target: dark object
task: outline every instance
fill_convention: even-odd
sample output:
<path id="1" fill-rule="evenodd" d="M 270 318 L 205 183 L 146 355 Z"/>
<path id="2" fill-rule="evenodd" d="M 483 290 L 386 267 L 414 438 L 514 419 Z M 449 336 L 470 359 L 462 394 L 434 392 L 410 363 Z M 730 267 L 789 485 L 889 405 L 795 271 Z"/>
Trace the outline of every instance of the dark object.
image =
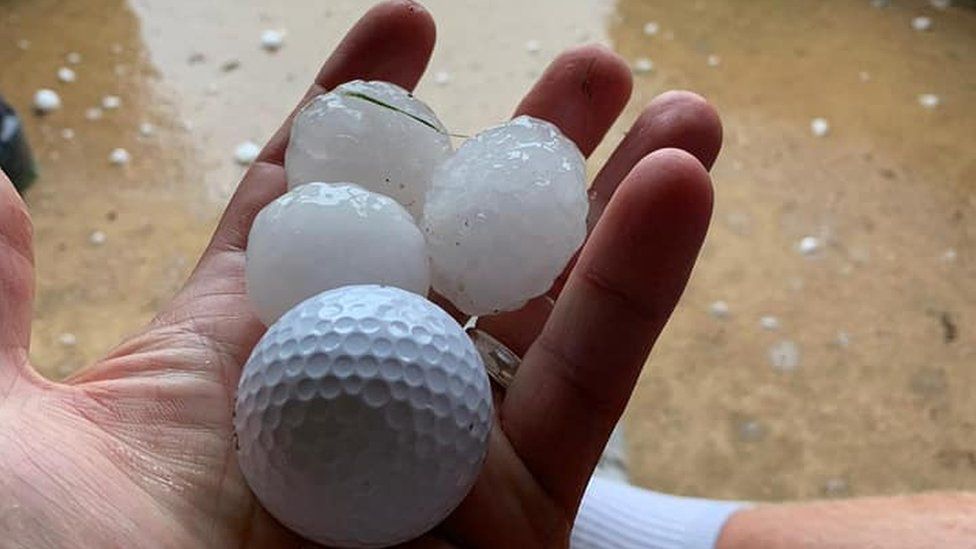
<path id="1" fill-rule="evenodd" d="M 36 177 L 35 165 L 19 118 L 12 108 L 0 98 L 0 168 L 11 180 L 18 191 L 22 191 L 30 185 Z"/>

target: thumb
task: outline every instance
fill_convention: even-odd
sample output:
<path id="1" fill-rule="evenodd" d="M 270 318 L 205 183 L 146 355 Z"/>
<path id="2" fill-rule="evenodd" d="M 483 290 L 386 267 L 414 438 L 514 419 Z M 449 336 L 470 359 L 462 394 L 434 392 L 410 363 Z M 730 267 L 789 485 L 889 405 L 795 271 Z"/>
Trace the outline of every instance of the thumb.
<path id="1" fill-rule="evenodd" d="M 0 396 L 15 376 L 27 367 L 27 350 L 29 345 L 33 295 L 33 278 L 34 272 L 32 242 L 32 224 L 25 204 L 5 174 L 0 170 Z"/>

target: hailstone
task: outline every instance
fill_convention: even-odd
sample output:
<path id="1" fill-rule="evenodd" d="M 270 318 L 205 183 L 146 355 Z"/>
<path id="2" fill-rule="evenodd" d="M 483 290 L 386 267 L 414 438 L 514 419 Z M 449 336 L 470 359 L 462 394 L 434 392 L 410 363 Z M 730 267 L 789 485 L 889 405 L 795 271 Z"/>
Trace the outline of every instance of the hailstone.
<path id="1" fill-rule="evenodd" d="M 408 212 L 394 200 L 348 183 L 330 184 L 316 182 L 303 185 L 283 195 L 263 208 L 252 223 L 247 247 L 245 271 L 248 295 L 259 318 L 268 326 L 297 303 L 323 291 L 351 284 L 376 284 L 393 286 L 425 296 L 429 287 L 429 269 L 424 237 Z"/>
<path id="2" fill-rule="evenodd" d="M 351 181 L 370 191 L 386 195 L 398 201 L 416 218 L 420 217 L 433 172 L 452 152 L 450 137 L 442 124 L 431 109 L 404 89 L 388 82 L 355 80 L 341 85 L 309 102 L 294 119 L 285 159 L 289 189 L 311 181 Z"/>
<path id="3" fill-rule="evenodd" d="M 588 206 L 584 159 L 577 147 L 551 123 L 527 116 L 521 116 L 509 122 L 489 129 L 468 140 L 435 172 L 421 224 L 427 238 L 431 262 L 433 288 L 446 297 L 465 314 L 479 315 L 517 309 L 529 299 L 547 291 L 585 239 Z"/>

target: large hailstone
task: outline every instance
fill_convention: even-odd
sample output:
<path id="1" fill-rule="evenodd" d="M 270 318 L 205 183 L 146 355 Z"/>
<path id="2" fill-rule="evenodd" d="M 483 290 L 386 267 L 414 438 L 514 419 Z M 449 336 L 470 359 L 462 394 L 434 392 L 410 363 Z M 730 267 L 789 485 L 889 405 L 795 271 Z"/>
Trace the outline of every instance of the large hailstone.
<path id="1" fill-rule="evenodd" d="M 517 309 L 529 299 L 546 292 L 585 238 L 588 207 L 584 159 L 576 146 L 551 123 L 527 116 L 521 116 L 505 124 L 488 129 L 465 142 L 435 173 L 421 225 L 427 237 L 431 261 L 433 287 L 466 314 L 479 315 Z"/>
<path id="2" fill-rule="evenodd" d="M 371 191 L 393 197 L 418 219 L 423 211 L 423 202 L 435 168 L 452 153 L 450 136 L 431 109 L 404 89 L 388 82 L 355 80 L 341 85 L 328 93 L 318 96 L 302 109 L 293 122 L 285 163 L 289 188 L 312 181 L 352 181 Z"/>
<path id="3" fill-rule="evenodd" d="M 391 198 L 367 191 L 350 183 L 329 184 L 316 182 L 301 186 L 283 195 L 263 208 L 255 218 L 249 234 L 245 270 L 248 295 L 259 318 L 268 326 L 297 303 L 323 291 L 351 284 L 377 284 L 397 287 L 424 296 L 428 293 L 430 275 L 424 237 L 408 212 Z"/>

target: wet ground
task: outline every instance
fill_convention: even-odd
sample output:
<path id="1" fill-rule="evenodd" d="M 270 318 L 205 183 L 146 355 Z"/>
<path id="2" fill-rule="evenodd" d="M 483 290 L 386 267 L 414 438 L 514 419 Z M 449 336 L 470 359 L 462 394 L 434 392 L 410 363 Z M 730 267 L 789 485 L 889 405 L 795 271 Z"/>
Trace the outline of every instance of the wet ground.
<path id="1" fill-rule="evenodd" d="M 713 226 L 687 295 L 648 364 L 625 420 L 635 481 L 658 489 L 689 494 L 774 500 L 976 487 L 976 367 L 976 151 L 976 10 L 954 5 L 943 11 L 924 1 L 892 0 L 885 8 L 854 0 L 649 1 L 493 2 L 438 0 L 428 4 L 440 23 L 440 40 L 429 77 L 418 90 L 454 132 L 469 133 L 504 118 L 551 57 L 563 47 L 586 41 L 606 42 L 641 68 L 628 120 L 655 94 L 674 87 L 693 89 L 709 97 L 723 112 L 727 143 L 714 172 L 717 202 Z M 193 264 L 242 170 L 232 158 L 238 142 L 264 140 L 291 107 L 322 59 L 368 3 L 157 0 L 0 0 L 0 90 L 24 115 L 42 176 L 27 194 L 36 229 L 38 289 L 31 357 L 46 375 L 57 378 L 97 357 L 146 320 L 175 292 Z M 44 86 L 58 90 L 65 106 L 44 118 L 28 114 L 32 94 Z M 286 31 L 284 47 L 274 55 L 260 49 L 260 33 L 266 28 Z M 119 95 L 122 105 L 90 120 L 105 95 Z M 597 167 L 626 127 L 620 124 L 591 162 Z M 121 146 L 133 159 L 122 167 L 110 165 L 108 155 Z M 76 82 L 60 83 L 55 74 L 64 65 L 77 71 Z M 811 120 L 821 116 L 830 126 L 826 136 L 812 135 Z M 810 235 L 820 246 L 807 256 L 797 246 Z M 912 29 L 918 15 L 931 18 L 928 31 Z M 760 317 L 776 316 L 779 329 L 763 329 Z M 920 105 L 920 94 L 936 94 L 935 108 Z"/>

